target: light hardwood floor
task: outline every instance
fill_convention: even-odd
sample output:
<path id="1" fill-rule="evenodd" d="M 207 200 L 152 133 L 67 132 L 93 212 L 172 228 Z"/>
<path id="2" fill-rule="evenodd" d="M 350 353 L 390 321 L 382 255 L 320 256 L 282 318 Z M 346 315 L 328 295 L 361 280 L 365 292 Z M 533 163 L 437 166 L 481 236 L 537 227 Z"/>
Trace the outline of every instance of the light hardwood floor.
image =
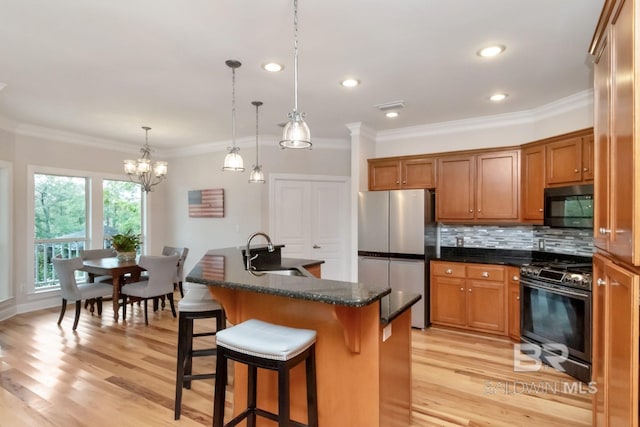
<path id="1" fill-rule="evenodd" d="M 58 310 L 52 309 L 15 316 L 0 323 L 0 427 L 43 426 L 69 427 L 74 426 L 211 426 L 213 382 L 198 381 L 193 383 L 193 389 L 184 391 L 182 417 L 178 422 L 173 420 L 177 323 L 168 309 L 150 315 L 149 326 L 145 326 L 143 310 L 135 306 L 125 322 L 114 323 L 109 308 L 100 317 L 83 310 L 77 332 L 71 332 L 74 307 L 70 307 L 60 327 L 56 325 Z M 534 373 L 513 371 L 513 346 L 509 341 L 440 329 L 413 332 L 413 422 L 410 426 L 589 426 L 591 422 L 590 395 L 576 391 L 573 379 L 549 369 Z M 213 369 L 213 363 L 197 361 L 194 369 Z M 326 427 L 371 427 L 367 426 L 321 426 Z M 227 392 L 228 405 L 232 395 Z"/>

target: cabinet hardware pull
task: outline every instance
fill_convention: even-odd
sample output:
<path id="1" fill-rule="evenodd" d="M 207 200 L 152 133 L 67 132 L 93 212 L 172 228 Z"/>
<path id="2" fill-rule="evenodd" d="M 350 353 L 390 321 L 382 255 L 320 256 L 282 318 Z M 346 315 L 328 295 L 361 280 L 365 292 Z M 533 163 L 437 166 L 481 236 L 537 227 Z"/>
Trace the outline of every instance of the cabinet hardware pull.
<path id="1" fill-rule="evenodd" d="M 470 208 L 469 213 L 473 213 L 473 210 L 471 209 Z"/>
<path id="2" fill-rule="evenodd" d="M 452 269 L 448 269 L 446 270 L 445 271 L 446 274 L 451 274 L 453 273 Z"/>
<path id="3" fill-rule="evenodd" d="M 489 277 L 489 273 L 488 272 L 484 272 L 480 275 L 483 277 Z"/>
<path id="4" fill-rule="evenodd" d="M 589 170 L 586 166 L 584 169 L 583 167 L 583 171 L 586 172 Z"/>
<path id="5" fill-rule="evenodd" d="M 462 287 L 461 286 L 460 291 L 464 291 L 464 288 Z"/>
<path id="6" fill-rule="evenodd" d="M 539 212 L 543 212 L 543 208 L 539 208 Z"/>
<path id="7" fill-rule="evenodd" d="M 606 227 L 600 227 L 599 229 L 599 233 L 603 235 L 611 233 L 611 230 L 609 229 L 604 228 Z"/>
<path id="8" fill-rule="evenodd" d="M 619 286 L 620 284 L 621 283 L 615 280 L 611 280 L 611 285 L 614 286 Z"/>
<path id="9" fill-rule="evenodd" d="M 596 283 L 597 283 L 598 286 L 602 286 L 606 285 L 606 280 L 602 279 L 603 278 L 598 278 Z"/>
<path id="10" fill-rule="evenodd" d="M 471 294 L 472 290 L 471 287 L 470 289 L 469 287 L 468 292 L 470 292 Z"/>
<path id="11" fill-rule="evenodd" d="M 512 278 L 513 281 L 519 281 L 519 276 L 515 276 L 515 274 Z"/>
<path id="12" fill-rule="evenodd" d="M 519 301 L 520 300 L 520 296 L 517 296 L 516 299 L 517 300 Z"/>
<path id="13" fill-rule="evenodd" d="M 314 244 L 313 247 L 313 249 L 318 249 L 322 247 L 316 244 Z"/>
<path id="14" fill-rule="evenodd" d="M 406 184 L 406 180 L 402 182 L 404 183 L 402 184 Z"/>
<path id="15" fill-rule="evenodd" d="M 400 181 L 396 181 L 396 184 L 400 184 Z"/>
<path id="16" fill-rule="evenodd" d="M 575 170 L 574 168 L 574 173 L 579 173 L 580 171 L 580 170 L 576 168 Z"/>

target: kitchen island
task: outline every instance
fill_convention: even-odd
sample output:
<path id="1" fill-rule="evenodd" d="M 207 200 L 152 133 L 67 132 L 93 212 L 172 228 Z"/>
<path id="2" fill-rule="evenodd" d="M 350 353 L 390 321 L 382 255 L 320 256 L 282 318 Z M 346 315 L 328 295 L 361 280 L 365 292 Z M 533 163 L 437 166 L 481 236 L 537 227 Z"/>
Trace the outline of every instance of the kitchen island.
<path id="1" fill-rule="evenodd" d="M 406 426 L 410 424 L 411 408 L 411 314 L 409 309 L 421 296 L 392 292 L 388 289 L 356 283 L 320 279 L 308 274 L 298 277 L 245 270 L 240 247 L 208 251 L 188 275 L 186 281 L 208 285 L 213 296 L 223 305 L 229 324 L 236 324 L 251 318 L 291 327 L 312 329 L 317 332 L 316 353 L 319 424 L 325 426 Z M 291 412 L 293 419 L 306 423 L 305 379 L 303 366 L 298 366 L 291 373 Z M 277 379 L 274 372 L 260 371 L 258 382 L 258 405 L 277 413 Z M 246 405 L 246 367 L 236 364 L 234 386 L 234 414 L 239 413 Z M 304 265 L 313 264 L 310 260 L 301 260 L 298 269 L 305 274 Z M 270 425 L 267 421 L 259 419 L 258 425 Z"/>

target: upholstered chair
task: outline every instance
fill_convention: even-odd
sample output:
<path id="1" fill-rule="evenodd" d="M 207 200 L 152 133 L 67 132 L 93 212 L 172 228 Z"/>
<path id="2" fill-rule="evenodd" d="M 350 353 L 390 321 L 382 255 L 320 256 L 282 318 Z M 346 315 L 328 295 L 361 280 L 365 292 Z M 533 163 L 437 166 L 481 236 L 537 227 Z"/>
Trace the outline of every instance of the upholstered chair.
<path id="1" fill-rule="evenodd" d="M 78 324 L 81 308 L 81 302 L 83 299 L 88 300 L 97 300 L 98 314 L 102 314 L 102 297 L 113 295 L 113 288 L 110 284 L 100 283 L 78 284 L 75 277 L 75 271 L 81 269 L 83 265 L 81 257 L 78 257 L 69 259 L 53 258 L 53 264 L 54 270 L 59 280 L 61 289 L 62 299 L 62 303 L 60 315 L 57 323 L 60 324 L 65 314 L 67 302 L 76 302 L 76 307 L 74 323 L 72 329 L 76 330 Z"/>
<path id="2" fill-rule="evenodd" d="M 139 257 L 138 265 L 148 271 L 148 279 L 137 282 L 126 284 L 121 288 L 120 293 L 122 297 L 123 309 L 123 318 L 126 318 L 127 298 L 134 297 L 144 302 L 145 324 L 148 325 L 148 317 L 147 300 L 164 296 L 169 300 L 173 316 L 176 317 L 176 312 L 173 298 L 174 282 L 179 255 L 178 254 L 167 256 L 147 256 L 143 255 Z"/>
<path id="3" fill-rule="evenodd" d="M 83 261 L 84 260 L 95 259 L 116 257 L 117 255 L 116 251 L 112 247 L 107 249 L 84 249 L 79 251 L 79 254 Z M 112 283 L 112 276 L 98 276 L 94 278 L 93 282 L 99 282 Z"/>
<path id="4" fill-rule="evenodd" d="M 168 246 L 164 246 L 162 251 L 162 255 L 169 255 L 178 254 L 180 257 L 177 265 L 176 276 L 174 280 L 174 288 L 179 288 L 181 297 L 184 297 L 183 284 L 184 274 L 183 270 L 185 261 L 189 251 L 188 247 L 182 248 Z"/>

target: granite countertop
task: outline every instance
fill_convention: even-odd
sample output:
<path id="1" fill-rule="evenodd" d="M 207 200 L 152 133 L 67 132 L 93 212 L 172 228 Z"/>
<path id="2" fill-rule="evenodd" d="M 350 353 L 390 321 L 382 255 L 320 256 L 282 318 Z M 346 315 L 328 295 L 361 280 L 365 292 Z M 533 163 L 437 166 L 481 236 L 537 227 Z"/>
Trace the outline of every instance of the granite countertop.
<path id="1" fill-rule="evenodd" d="M 440 256 L 431 260 L 459 262 L 506 265 L 518 267 L 536 261 L 570 261 L 584 263 L 590 263 L 592 258 L 581 256 L 538 251 L 513 250 L 505 249 L 488 249 L 455 247 L 442 247 Z"/>
<path id="2" fill-rule="evenodd" d="M 388 295 L 384 296 L 381 301 L 381 323 L 385 325 L 389 324 L 397 317 L 421 299 L 421 295 L 417 294 L 408 293 L 401 291 L 393 291 Z"/>
<path id="3" fill-rule="evenodd" d="M 272 269 L 293 268 L 301 269 L 305 276 L 285 276 L 273 274 L 245 271 L 241 246 L 208 251 L 189 273 L 186 277 L 186 281 L 225 288 L 249 291 L 338 305 L 354 307 L 363 307 L 378 301 L 391 292 L 389 288 L 382 288 L 361 283 L 319 279 L 304 270 L 304 266 L 316 265 L 324 261 L 284 258 L 280 265 Z"/>

